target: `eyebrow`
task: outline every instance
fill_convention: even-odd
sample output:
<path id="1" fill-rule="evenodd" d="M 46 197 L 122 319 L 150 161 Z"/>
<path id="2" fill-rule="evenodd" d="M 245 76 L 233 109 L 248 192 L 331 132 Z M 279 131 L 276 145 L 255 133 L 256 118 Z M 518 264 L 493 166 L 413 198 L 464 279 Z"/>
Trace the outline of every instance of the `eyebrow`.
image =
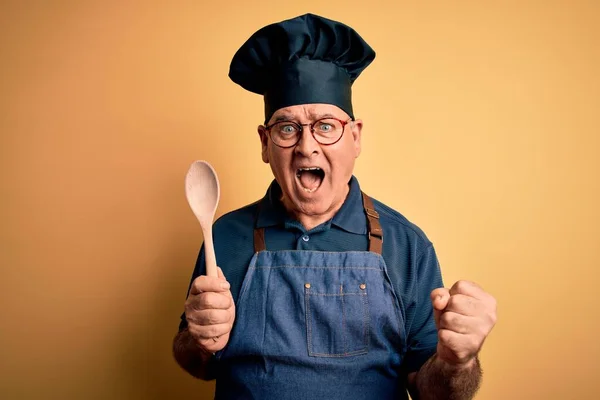
<path id="1" fill-rule="evenodd" d="M 285 121 L 289 121 L 296 122 L 297 120 L 294 115 L 290 114 L 279 114 L 281 115 L 277 116 L 273 122 L 274 123 Z M 325 118 L 339 118 L 329 113 L 321 114 L 316 114 L 310 113 L 310 117 L 314 120 L 313 121 Z"/>
<path id="2" fill-rule="evenodd" d="M 273 122 L 274 123 L 285 121 L 294 121 L 294 116 L 290 114 L 282 114 L 278 116 L 277 116 Z"/>

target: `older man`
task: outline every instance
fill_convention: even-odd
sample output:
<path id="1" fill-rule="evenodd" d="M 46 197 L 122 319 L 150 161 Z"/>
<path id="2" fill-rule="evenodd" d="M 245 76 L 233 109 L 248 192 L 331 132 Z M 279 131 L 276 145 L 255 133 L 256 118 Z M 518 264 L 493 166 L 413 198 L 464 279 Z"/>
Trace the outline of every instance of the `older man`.
<path id="1" fill-rule="evenodd" d="M 375 53 L 353 29 L 338 22 L 309 14 L 261 28 L 238 51 L 231 62 L 230 77 L 244 88 L 265 97 L 265 124 L 258 127 L 263 161 L 270 164 L 275 179 L 262 200 L 221 217 L 213 228 L 220 277 L 204 277 L 204 256 L 201 248 L 174 346 L 175 360 L 192 375 L 204 379 L 217 379 L 216 399 L 370 399 L 407 398 L 407 389 L 415 399 L 464 399 L 473 397 L 479 385 L 481 373 L 477 355 L 496 321 L 495 300 L 474 283 L 462 281 L 445 290 L 434 249 L 422 231 L 394 210 L 362 193 L 353 172 L 355 160 L 360 155 L 362 122 L 354 117 L 351 100 L 351 84 L 375 58 Z"/>

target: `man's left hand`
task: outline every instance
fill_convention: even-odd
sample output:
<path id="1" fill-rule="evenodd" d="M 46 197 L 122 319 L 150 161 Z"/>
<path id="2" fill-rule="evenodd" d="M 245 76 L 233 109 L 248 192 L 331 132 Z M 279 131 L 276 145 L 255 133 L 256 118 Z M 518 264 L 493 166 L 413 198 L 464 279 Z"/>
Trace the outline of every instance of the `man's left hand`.
<path id="1" fill-rule="evenodd" d="M 437 357 L 454 366 L 461 367 L 467 367 L 474 361 L 482 346 L 484 341 L 496 323 L 496 300 L 475 283 L 467 281 L 458 281 L 450 289 L 442 288 L 435 289 L 431 293 L 431 300 L 433 304 L 435 320 L 438 333 Z"/>

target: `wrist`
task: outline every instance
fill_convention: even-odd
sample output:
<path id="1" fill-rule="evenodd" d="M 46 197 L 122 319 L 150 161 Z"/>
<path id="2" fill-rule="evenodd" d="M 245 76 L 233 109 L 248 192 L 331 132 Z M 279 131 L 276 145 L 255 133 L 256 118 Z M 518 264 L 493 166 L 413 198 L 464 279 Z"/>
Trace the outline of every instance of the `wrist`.
<path id="1" fill-rule="evenodd" d="M 436 361 L 441 364 L 442 368 L 447 371 L 453 373 L 457 373 L 471 370 L 479 366 L 479 361 L 477 355 L 473 356 L 467 360 L 458 362 L 454 361 L 449 361 L 444 359 L 438 355 L 436 355 Z"/>

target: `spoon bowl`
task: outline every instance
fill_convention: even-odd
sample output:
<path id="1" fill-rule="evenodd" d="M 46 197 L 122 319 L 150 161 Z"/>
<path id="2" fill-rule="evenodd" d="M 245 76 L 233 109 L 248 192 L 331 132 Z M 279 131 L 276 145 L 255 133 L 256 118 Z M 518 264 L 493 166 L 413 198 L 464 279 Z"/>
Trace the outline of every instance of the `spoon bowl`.
<path id="1" fill-rule="evenodd" d="M 197 160 L 192 163 L 187 173 L 185 181 L 186 196 L 191 209 L 200 223 L 204 238 L 204 249 L 206 265 L 206 272 L 207 276 L 217 276 L 217 267 L 212 234 L 212 226 L 216 210 L 219 202 L 220 194 L 219 182 L 215 171 L 209 163 L 201 160 Z"/>

